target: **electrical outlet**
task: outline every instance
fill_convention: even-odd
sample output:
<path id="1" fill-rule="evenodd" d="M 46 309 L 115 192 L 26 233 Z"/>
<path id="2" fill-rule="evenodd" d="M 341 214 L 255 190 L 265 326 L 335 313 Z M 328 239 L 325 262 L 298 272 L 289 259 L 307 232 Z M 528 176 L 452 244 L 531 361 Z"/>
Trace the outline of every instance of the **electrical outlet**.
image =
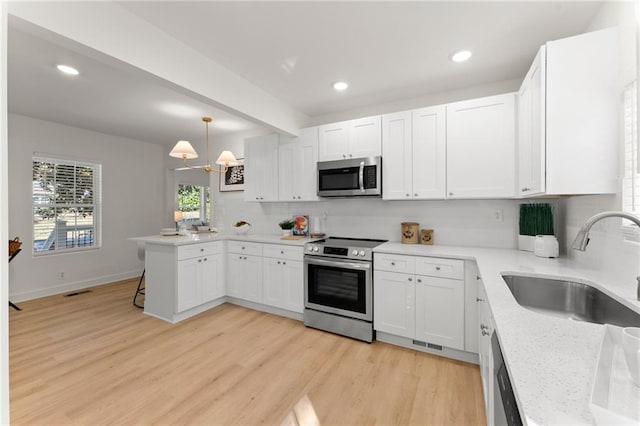
<path id="1" fill-rule="evenodd" d="M 59 280 L 64 280 L 65 278 L 65 273 L 66 272 L 63 271 L 59 272 L 58 277 Z"/>
<path id="2" fill-rule="evenodd" d="M 496 222 L 500 223 L 504 222 L 503 212 L 504 211 L 500 209 L 496 209 L 494 212 L 494 218 Z"/>

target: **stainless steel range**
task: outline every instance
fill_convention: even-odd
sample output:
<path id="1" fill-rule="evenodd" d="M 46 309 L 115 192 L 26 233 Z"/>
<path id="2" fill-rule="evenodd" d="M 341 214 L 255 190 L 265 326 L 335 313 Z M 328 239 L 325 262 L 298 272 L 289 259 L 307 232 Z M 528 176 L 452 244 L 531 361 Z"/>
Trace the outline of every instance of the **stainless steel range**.
<path id="1" fill-rule="evenodd" d="M 373 305 L 372 300 L 373 264 L 373 248 L 386 241 L 380 240 L 329 237 L 323 240 L 305 244 L 304 268 L 305 272 L 305 299 L 304 322 L 306 326 L 325 330 L 369 342 L 373 341 Z"/>

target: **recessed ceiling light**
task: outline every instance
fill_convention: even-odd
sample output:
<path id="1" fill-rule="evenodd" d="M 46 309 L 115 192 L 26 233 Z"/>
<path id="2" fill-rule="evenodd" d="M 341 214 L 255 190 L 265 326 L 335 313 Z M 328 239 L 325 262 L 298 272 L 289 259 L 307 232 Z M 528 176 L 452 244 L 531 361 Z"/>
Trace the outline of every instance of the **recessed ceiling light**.
<path id="1" fill-rule="evenodd" d="M 467 50 L 462 50 L 460 51 L 455 52 L 449 56 L 451 61 L 459 63 L 467 60 L 472 56 L 472 52 L 471 52 Z"/>
<path id="2" fill-rule="evenodd" d="M 342 91 L 346 90 L 349 86 L 348 83 L 342 81 L 338 81 L 333 84 L 333 88 L 338 91 Z"/>
<path id="3" fill-rule="evenodd" d="M 66 65 L 57 65 L 57 69 L 62 72 L 69 75 L 78 75 L 79 73 L 80 72 L 76 69 L 70 66 Z"/>

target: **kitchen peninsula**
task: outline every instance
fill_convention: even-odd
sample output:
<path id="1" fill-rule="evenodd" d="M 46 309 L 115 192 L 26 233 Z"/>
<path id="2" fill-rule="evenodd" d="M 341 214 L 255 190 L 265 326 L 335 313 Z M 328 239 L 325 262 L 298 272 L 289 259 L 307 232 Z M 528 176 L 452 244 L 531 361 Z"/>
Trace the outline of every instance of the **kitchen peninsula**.
<path id="1" fill-rule="evenodd" d="M 159 235 L 129 238 L 145 245 L 145 296 L 144 313 L 172 323 L 191 317 L 228 301 L 244 306 L 302 320 L 303 280 L 302 269 L 303 245 L 310 239 L 290 240 L 281 240 L 280 236 L 268 234 L 244 235 L 209 233 L 199 233 L 183 236 L 163 236 Z M 234 272 L 227 274 L 227 267 Z"/>

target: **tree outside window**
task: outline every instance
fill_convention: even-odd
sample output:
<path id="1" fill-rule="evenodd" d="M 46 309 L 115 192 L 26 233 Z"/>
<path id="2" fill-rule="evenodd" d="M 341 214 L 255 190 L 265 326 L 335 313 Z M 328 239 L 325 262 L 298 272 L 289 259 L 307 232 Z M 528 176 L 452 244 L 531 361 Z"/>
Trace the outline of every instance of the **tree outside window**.
<path id="1" fill-rule="evenodd" d="M 210 189 L 209 187 L 184 184 L 179 184 L 177 193 L 178 203 L 178 210 L 183 212 L 183 221 L 188 222 L 197 222 L 195 221 L 210 222 L 211 216 Z"/>

